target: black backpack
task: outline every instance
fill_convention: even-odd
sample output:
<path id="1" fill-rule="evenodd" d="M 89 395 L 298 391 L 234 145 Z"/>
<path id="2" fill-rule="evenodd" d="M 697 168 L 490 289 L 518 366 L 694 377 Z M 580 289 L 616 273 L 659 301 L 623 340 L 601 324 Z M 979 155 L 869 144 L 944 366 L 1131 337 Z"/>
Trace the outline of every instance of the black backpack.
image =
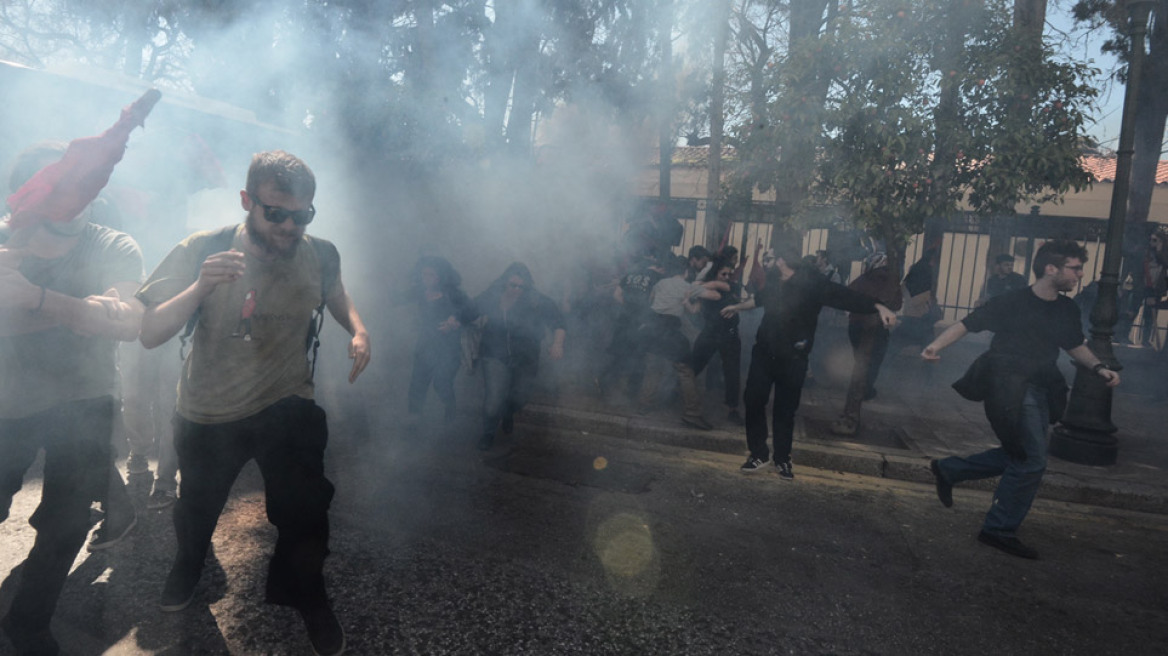
<path id="1" fill-rule="evenodd" d="M 322 268 L 321 277 L 322 286 L 320 302 L 313 312 L 306 338 L 306 352 L 311 350 L 311 376 L 314 376 L 317 353 L 320 344 L 319 334 L 324 322 L 324 312 L 328 292 L 339 276 L 339 258 L 335 249 L 330 247 L 322 240 L 310 239 Z M 210 235 L 204 242 L 198 260 L 201 264 L 208 256 L 230 249 L 238 226 L 232 225 L 221 228 Z M 185 351 L 196 327 L 200 316 L 198 308 L 187 321 L 184 331 L 180 336 L 180 358 L 185 360 Z"/>

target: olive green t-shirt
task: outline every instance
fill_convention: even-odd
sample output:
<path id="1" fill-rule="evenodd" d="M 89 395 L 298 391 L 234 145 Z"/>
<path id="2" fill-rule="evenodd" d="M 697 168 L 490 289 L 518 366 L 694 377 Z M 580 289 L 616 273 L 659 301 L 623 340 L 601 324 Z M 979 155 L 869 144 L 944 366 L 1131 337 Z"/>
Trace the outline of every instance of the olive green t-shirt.
<path id="1" fill-rule="evenodd" d="M 322 268 L 311 238 L 305 235 L 293 255 L 265 262 L 248 253 L 242 241 L 243 225 L 236 227 L 231 248 L 245 253 L 246 272 L 238 281 L 218 285 L 201 304 L 188 358 L 178 384 L 177 413 L 192 422 L 210 424 L 229 422 L 252 416 L 289 395 L 312 399 L 313 385 L 306 347 L 312 316 L 322 297 Z M 149 308 L 172 298 L 196 281 L 203 259 L 208 255 L 206 243 L 218 230 L 192 234 L 172 250 L 145 283 L 137 295 Z M 323 242 L 327 250 L 335 252 L 333 245 Z"/>
<path id="2" fill-rule="evenodd" d="M 95 398 L 117 394 L 116 339 L 79 335 L 66 327 L 58 325 L 42 331 L 0 337 L 0 418 L 9 419 L 27 417 L 65 402 Z M 76 245 L 60 258 L 48 259 L 26 256 L 18 268 L 30 283 L 76 298 L 102 294 L 116 284 L 141 281 L 143 273 L 142 255 L 136 242 L 127 234 L 91 223 L 83 230 Z"/>

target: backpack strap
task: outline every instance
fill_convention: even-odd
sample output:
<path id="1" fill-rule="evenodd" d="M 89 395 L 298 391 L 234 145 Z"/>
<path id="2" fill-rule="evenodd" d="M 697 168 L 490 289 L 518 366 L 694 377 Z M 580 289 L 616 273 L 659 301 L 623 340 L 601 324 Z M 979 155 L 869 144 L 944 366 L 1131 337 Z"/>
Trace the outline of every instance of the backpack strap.
<path id="1" fill-rule="evenodd" d="M 321 300 L 314 312 L 310 323 L 306 343 L 306 350 L 311 350 L 311 361 L 310 380 L 314 377 L 317 354 L 320 344 L 319 335 L 324 323 L 324 313 L 329 293 L 338 280 L 340 271 L 340 261 L 339 254 L 335 246 L 329 242 L 309 237 L 321 268 Z"/>
<path id="2" fill-rule="evenodd" d="M 232 243 L 239 224 L 224 227 L 211 233 L 201 241 L 197 260 L 200 266 L 210 255 L 229 250 Z M 188 343 L 198 323 L 201 310 L 197 308 L 187 322 L 183 332 L 180 336 L 180 360 L 185 360 Z"/>

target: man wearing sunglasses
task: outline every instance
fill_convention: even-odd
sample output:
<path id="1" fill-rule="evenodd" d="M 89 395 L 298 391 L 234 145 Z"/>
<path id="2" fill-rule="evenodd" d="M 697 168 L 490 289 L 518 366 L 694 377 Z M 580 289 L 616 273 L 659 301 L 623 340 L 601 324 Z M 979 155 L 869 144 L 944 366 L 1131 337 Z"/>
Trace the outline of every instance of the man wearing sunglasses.
<path id="1" fill-rule="evenodd" d="M 162 591 L 161 610 L 181 611 L 193 601 L 212 533 L 235 479 L 247 460 L 255 459 L 264 477 L 267 515 L 279 532 L 267 577 L 267 602 L 295 607 L 301 614 L 316 654 L 341 654 L 345 645 L 344 633 L 328 601 L 321 568 L 328 551 L 328 511 L 334 490 L 322 467 L 327 435 L 325 412 L 313 401 L 312 369 L 306 356 L 306 337 L 322 299 L 335 319 L 350 333 L 351 382 L 355 381 L 370 359 L 369 336 L 339 276 L 339 257 L 333 244 L 304 234 L 314 215 L 315 176 L 303 161 L 281 150 L 254 155 L 240 199 L 247 218 L 242 225 L 188 237 L 165 258 L 137 295 L 147 305 L 140 341 L 150 349 L 172 338 L 194 316 L 198 321 L 179 385 L 175 422 L 175 443 L 183 481 L 173 515 L 179 549 Z"/>

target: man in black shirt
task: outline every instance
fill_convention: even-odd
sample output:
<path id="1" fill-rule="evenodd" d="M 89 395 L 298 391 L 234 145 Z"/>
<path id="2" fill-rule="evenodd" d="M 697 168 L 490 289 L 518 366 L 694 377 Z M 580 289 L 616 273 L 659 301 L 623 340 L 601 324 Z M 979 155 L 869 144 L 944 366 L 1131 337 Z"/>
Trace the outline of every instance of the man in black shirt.
<path id="1" fill-rule="evenodd" d="M 775 466 L 784 480 L 794 480 L 790 458 L 795 416 L 807 370 L 808 356 L 812 348 L 819 314 L 824 306 L 861 314 L 879 313 L 885 326 L 895 325 L 895 314 L 874 299 L 829 280 L 814 268 L 803 264 L 797 247 L 777 248 L 775 266 L 768 271 L 766 284 L 757 296 L 744 302 L 724 308 L 721 313 L 728 318 L 737 312 L 760 306 L 765 309 L 753 349 L 744 392 L 745 425 L 750 456 L 741 469 L 746 473 L 763 469 L 768 459 L 767 434 L 765 409 L 774 386 L 773 422 Z"/>
<path id="2" fill-rule="evenodd" d="M 1034 500 L 1046 466 L 1046 427 L 1058 419 L 1065 405 L 1066 385 L 1056 365 L 1060 347 L 1078 363 L 1104 378 L 1112 388 L 1120 383 L 1119 374 L 1107 368 L 1085 345 L 1076 304 L 1060 293 L 1077 288 L 1088 253 L 1074 241 L 1056 240 L 1045 243 L 1035 255 L 1033 270 L 1037 279 L 1032 286 L 997 296 L 942 333 L 921 352 L 924 360 L 939 360 L 939 351 L 971 332 L 991 330 L 994 334 L 989 351 L 981 356 L 954 387 L 966 398 L 985 402 L 985 412 L 1002 446 L 967 457 L 954 456 L 930 462 L 939 498 L 946 507 L 952 506 L 952 486 L 962 481 L 1002 476 L 978 538 L 981 542 L 1016 556 L 1035 559 L 1038 553 L 1020 541 L 1015 534 Z"/>

